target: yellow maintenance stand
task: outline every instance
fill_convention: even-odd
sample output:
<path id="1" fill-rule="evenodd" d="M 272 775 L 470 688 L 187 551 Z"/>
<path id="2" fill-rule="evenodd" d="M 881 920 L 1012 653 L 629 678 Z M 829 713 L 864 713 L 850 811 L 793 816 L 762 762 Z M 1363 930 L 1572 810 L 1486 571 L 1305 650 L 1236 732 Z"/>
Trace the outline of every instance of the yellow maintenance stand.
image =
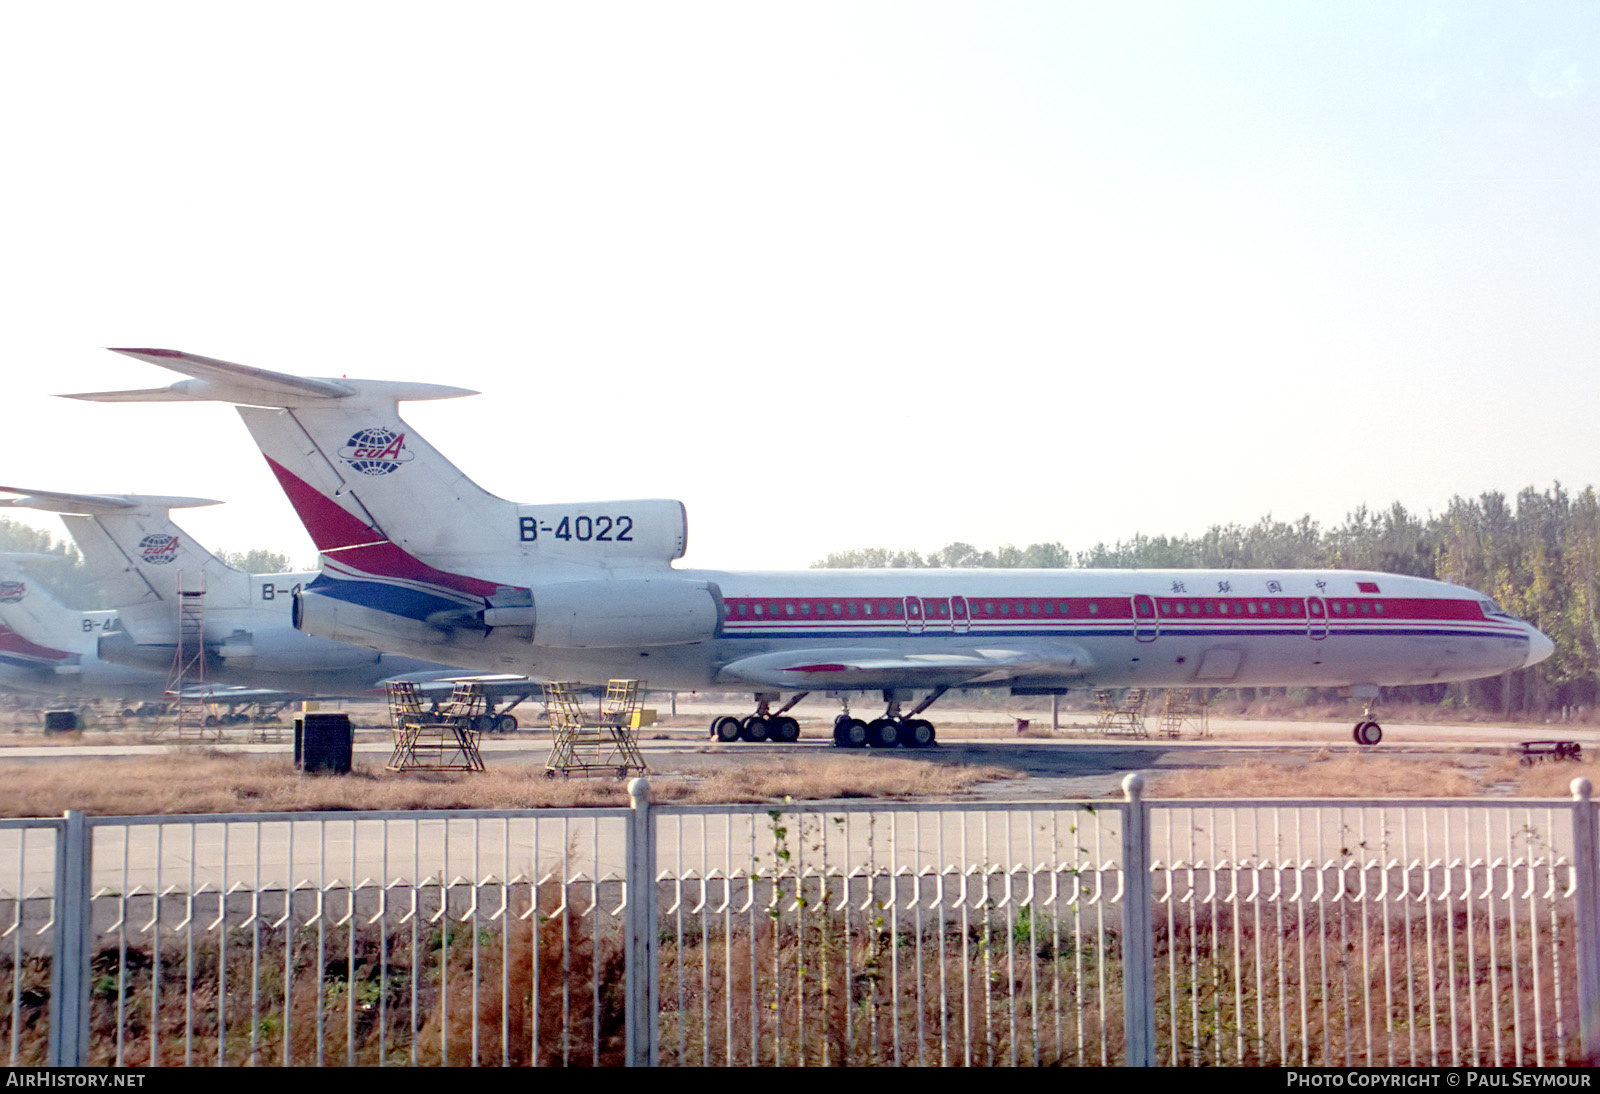
<path id="1" fill-rule="evenodd" d="M 610 774 L 620 778 L 647 771 L 634 734 L 641 721 L 642 681 L 615 679 L 609 682 L 596 714 L 592 715 L 584 709 L 581 685 L 569 682 L 547 683 L 544 687 L 545 705 L 554 740 L 545 771 L 546 777 Z"/>

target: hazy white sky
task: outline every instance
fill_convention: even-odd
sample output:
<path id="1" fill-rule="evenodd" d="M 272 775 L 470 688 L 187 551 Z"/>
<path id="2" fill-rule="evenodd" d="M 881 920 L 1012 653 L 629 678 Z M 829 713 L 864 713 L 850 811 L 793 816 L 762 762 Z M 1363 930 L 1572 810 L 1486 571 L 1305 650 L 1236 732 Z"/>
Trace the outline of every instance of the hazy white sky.
<path id="1" fill-rule="evenodd" d="M 0 481 L 47 489 L 204 495 L 230 504 L 181 517 L 212 548 L 275 547 L 306 563 L 314 553 L 233 412 L 222 406 L 97 406 L 49 398 L 59 392 L 160 385 L 178 377 L 100 348 L 159 345 L 299 374 L 444 381 L 484 391 L 480 398 L 412 406 L 407 417 L 483 486 L 520 502 L 680 497 L 690 509 L 690 565 L 799 568 L 838 548 L 1093 542 L 1273 516 L 1335 522 L 1359 504 L 1439 510 L 1452 495 L 1600 481 L 1592 421 L 1600 400 L 1600 8 L 1592 4 L 972 3 L 76 3 L 9 5 L 0 19 L 4 218 L 0 241 L 10 411 Z"/>

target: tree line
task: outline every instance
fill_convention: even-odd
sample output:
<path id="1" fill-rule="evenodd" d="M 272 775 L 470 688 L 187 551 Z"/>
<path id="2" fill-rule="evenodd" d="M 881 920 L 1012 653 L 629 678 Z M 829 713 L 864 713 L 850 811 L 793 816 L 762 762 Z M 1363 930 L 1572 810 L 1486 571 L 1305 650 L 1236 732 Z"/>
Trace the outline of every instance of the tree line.
<path id="1" fill-rule="evenodd" d="M 1594 707 L 1600 695 L 1600 498 L 1592 486 L 1573 495 L 1558 483 L 1547 490 L 1525 489 L 1513 499 L 1496 492 L 1452 500 L 1441 513 L 1420 517 L 1397 502 L 1381 512 L 1360 507 L 1336 526 L 1324 527 L 1307 516 L 1289 523 L 1266 516 L 1251 525 L 1215 525 L 1196 537 L 1141 535 L 1076 551 L 1056 542 L 982 550 L 961 541 L 930 553 L 876 548 L 837 552 L 812 565 L 821 568 L 1065 568 L 1344 569 L 1380 571 L 1449 581 L 1493 596 L 1507 611 L 1535 625 L 1555 642 L 1555 655 L 1539 665 L 1495 680 L 1394 690 L 1425 701 L 1449 701 L 1521 715 L 1543 715 L 1574 707 Z"/>

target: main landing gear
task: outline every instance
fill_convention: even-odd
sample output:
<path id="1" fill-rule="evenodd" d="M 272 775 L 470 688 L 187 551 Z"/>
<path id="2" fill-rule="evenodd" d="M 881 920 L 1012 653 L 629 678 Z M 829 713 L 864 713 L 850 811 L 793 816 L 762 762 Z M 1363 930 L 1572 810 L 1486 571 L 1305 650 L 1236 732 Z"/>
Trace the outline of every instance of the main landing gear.
<path id="1" fill-rule="evenodd" d="M 770 711 L 770 702 L 778 696 L 758 694 L 756 712 L 742 719 L 731 716 L 720 716 L 712 720 L 710 734 L 714 739 L 727 743 L 738 741 L 792 743 L 799 739 L 800 729 L 798 721 L 786 713 L 809 693 L 802 692 L 797 694 L 776 711 Z"/>
<path id="2" fill-rule="evenodd" d="M 909 748 L 924 748 L 936 745 L 936 732 L 932 723 L 917 717 L 947 690 L 941 686 L 906 715 L 900 713 L 900 701 L 891 697 L 893 693 L 885 692 L 886 710 L 884 716 L 868 722 L 852 717 L 846 702 L 844 712 L 835 720 L 833 736 L 835 748 L 890 748 L 898 746 Z"/>
<path id="3" fill-rule="evenodd" d="M 1375 701 L 1369 700 L 1365 705 L 1364 711 L 1361 719 L 1353 728 L 1353 737 L 1356 744 L 1364 746 L 1375 746 L 1382 740 L 1382 729 L 1373 716 L 1373 708 Z"/>

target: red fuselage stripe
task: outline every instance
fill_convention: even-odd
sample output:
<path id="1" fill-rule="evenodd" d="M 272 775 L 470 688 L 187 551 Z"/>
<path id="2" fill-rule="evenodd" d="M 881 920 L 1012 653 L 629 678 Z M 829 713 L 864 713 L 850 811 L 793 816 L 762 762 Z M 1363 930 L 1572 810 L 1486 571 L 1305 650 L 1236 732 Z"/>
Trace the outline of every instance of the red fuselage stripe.
<path id="1" fill-rule="evenodd" d="M 954 621 L 977 623 L 1037 622 L 1128 622 L 1136 616 L 1132 597 L 930 597 L 891 598 L 879 597 L 726 597 L 727 623 L 852 622 Z M 1296 621 L 1428 623 L 1490 621 L 1477 601 L 1466 599 L 1371 597 L 1276 597 L 1143 597 L 1139 620 L 1177 624 L 1190 622 L 1269 623 Z"/>

